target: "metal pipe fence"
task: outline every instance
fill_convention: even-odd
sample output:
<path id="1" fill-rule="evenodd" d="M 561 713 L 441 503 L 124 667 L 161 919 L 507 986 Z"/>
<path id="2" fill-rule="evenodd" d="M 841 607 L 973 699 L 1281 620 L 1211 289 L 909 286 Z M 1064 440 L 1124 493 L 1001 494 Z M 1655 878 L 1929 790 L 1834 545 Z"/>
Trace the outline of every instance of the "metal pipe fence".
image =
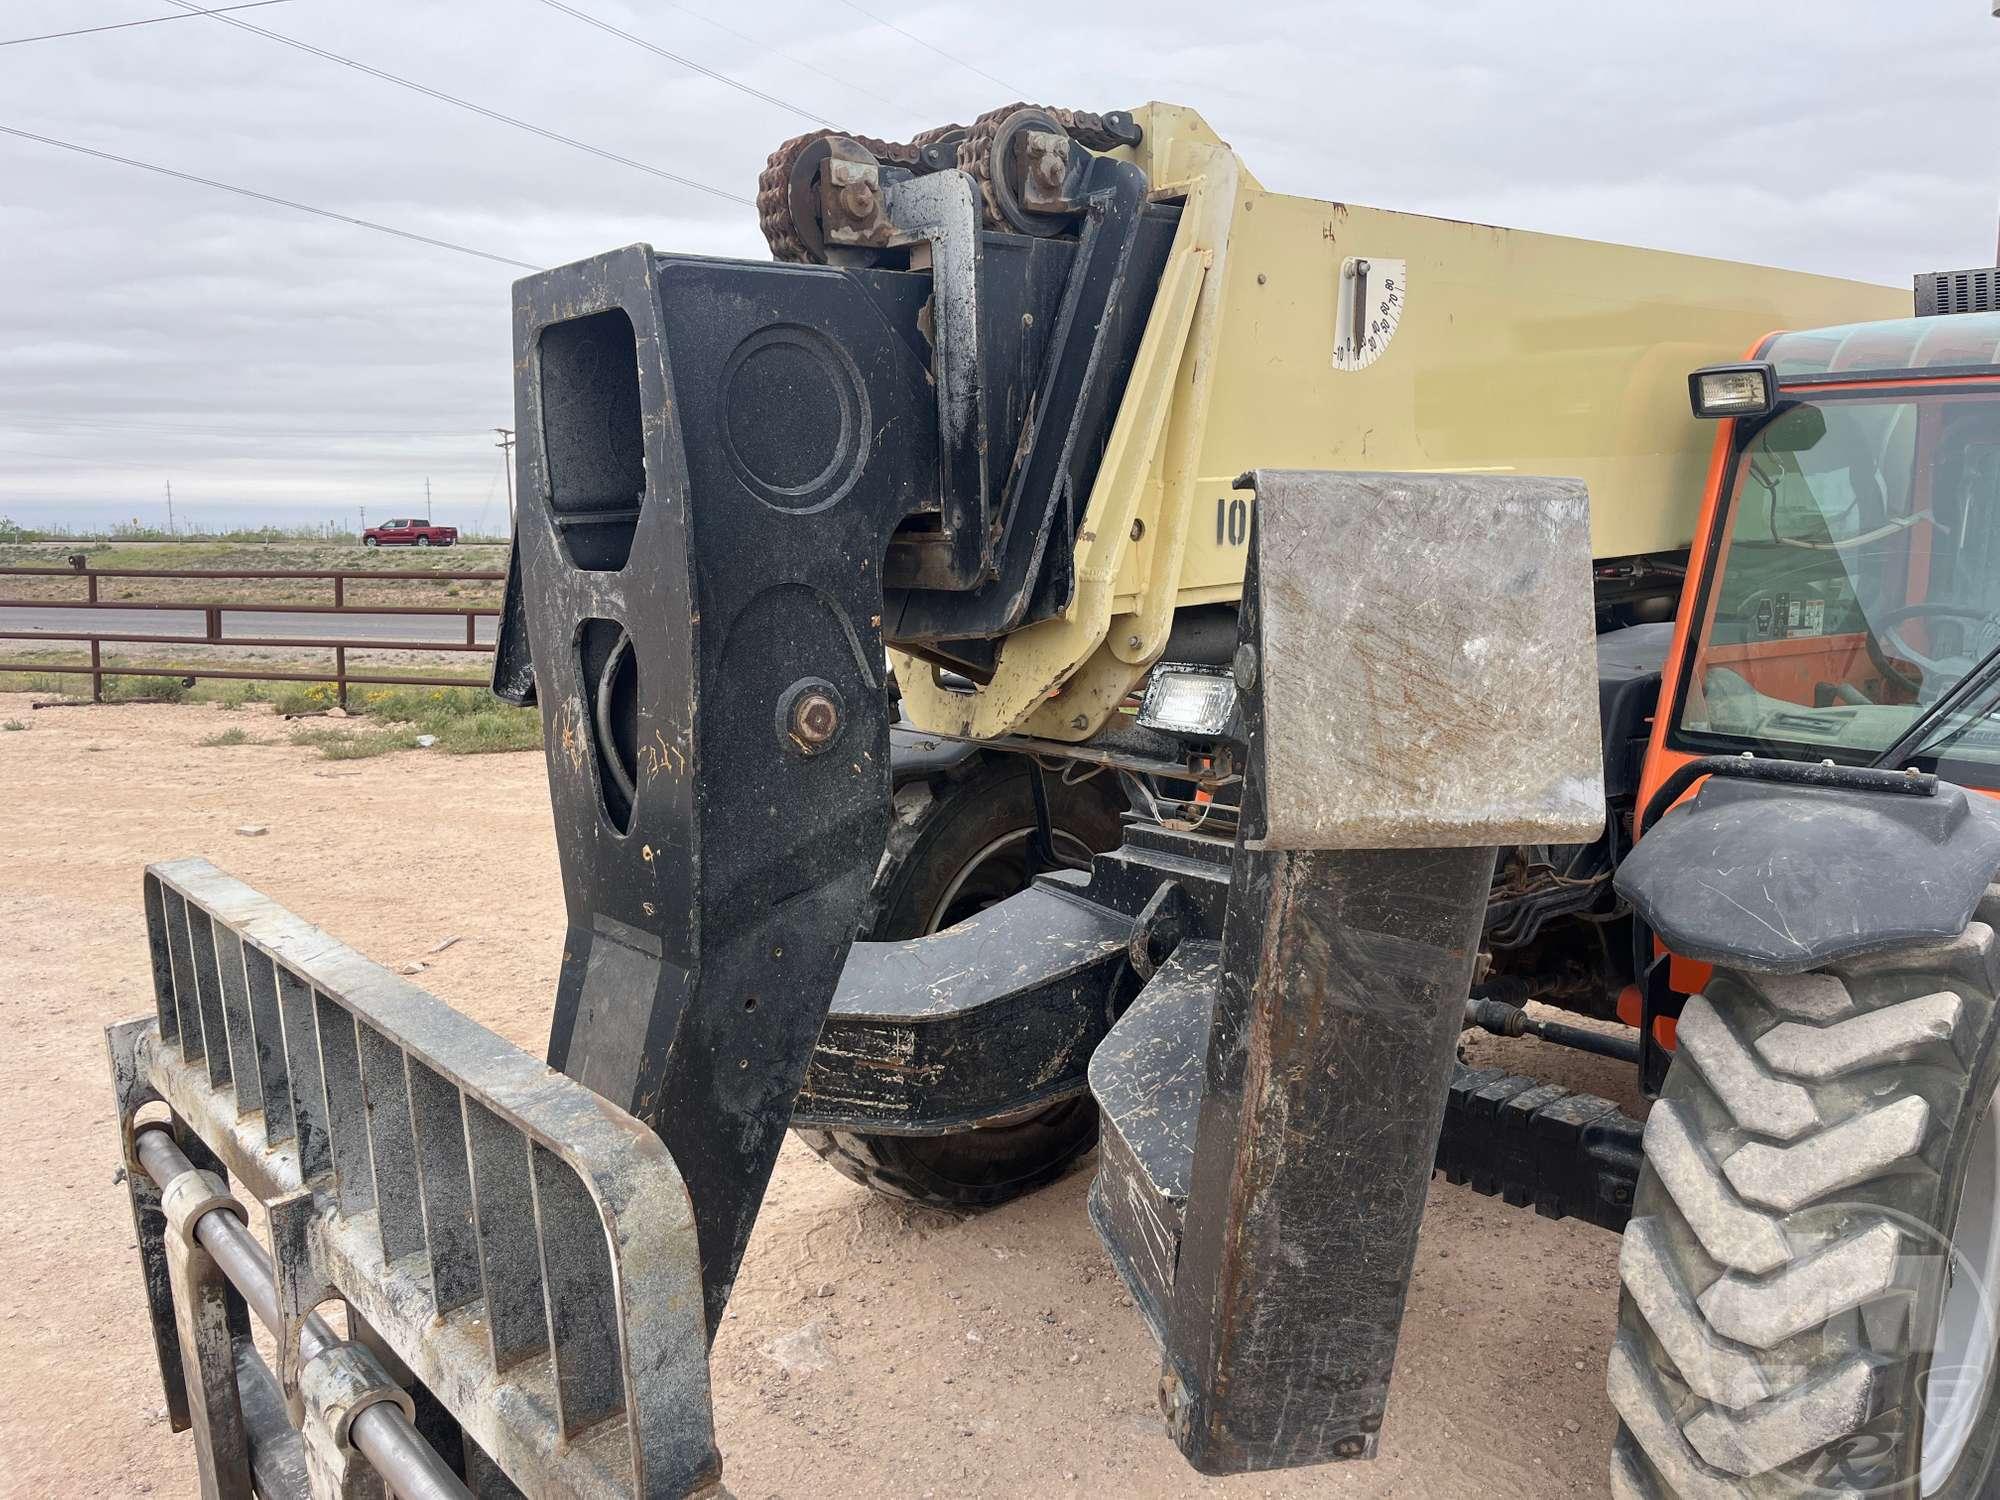
<path id="1" fill-rule="evenodd" d="M 102 702 L 106 676 L 331 683 L 341 706 L 347 706 L 349 686 L 480 686 L 485 678 L 348 670 L 348 652 L 492 653 L 494 644 L 478 638 L 478 619 L 499 617 L 499 606 L 349 603 L 349 581 L 455 583 L 504 581 L 504 570 L 260 569 L 162 569 L 0 566 L 0 578 L 26 576 L 77 579 L 86 586 L 82 598 L 37 599 L 0 597 L 0 610 L 121 611 L 143 614 L 148 611 L 201 615 L 201 634 L 132 629 L 0 629 L 0 640 L 89 645 L 89 666 L 0 660 L 0 673 L 89 676 L 92 702 Z M 306 580 L 332 583 L 331 603 L 105 599 L 100 583 L 105 579 L 149 579 L 257 581 Z M 307 615 L 381 618 L 446 617 L 463 619 L 463 639 L 355 639 L 349 636 L 226 633 L 231 615 Z M 334 652 L 332 672 L 262 668 L 250 670 L 204 665 L 157 667 L 104 664 L 105 645 L 178 645 L 206 648 L 284 648 Z"/>

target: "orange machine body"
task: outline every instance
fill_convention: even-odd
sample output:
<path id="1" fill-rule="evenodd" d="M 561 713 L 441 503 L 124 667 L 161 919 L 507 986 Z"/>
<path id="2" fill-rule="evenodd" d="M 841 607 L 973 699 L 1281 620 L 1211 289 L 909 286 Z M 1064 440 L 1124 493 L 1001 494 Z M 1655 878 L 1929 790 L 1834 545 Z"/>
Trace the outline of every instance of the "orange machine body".
<path id="1" fill-rule="evenodd" d="M 1767 336 L 1747 356 L 1776 365 L 1781 396 L 1810 398 L 1859 391 L 1890 393 L 1964 390 L 1981 394 L 2000 392 L 2000 316 L 1912 319 Z M 1712 629 L 1719 592 L 1712 586 L 1742 480 L 1736 463 L 1738 418 L 1720 419 L 1691 547 L 1689 577 L 1680 601 L 1634 808 L 1644 810 L 1665 781 L 1698 753 L 1674 747 L 1670 734 L 1681 704 L 1690 655 Z M 1728 666 L 1761 692 L 1796 700 L 1816 682 L 1847 679 L 1866 658 L 1866 639 L 1856 632 L 1711 646 L 1707 661 Z M 1709 978 L 1710 966 L 1669 954 L 1668 984 L 1681 995 L 1698 992 Z M 1909 528 L 1909 560 L 1913 587 L 1922 584 L 1936 532 L 1927 520 Z M 1618 999 L 1620 1018 L 1635 1026 L 1641 1023 L 1641 992 L 1629 985 Z M 1913 510 L 1927 509 L 1930 468 L 1919 461 Z M 1674 1021 L 1656 1018 L 1656 1036 L 1664 1046 L 1673 1046 Z M 1917 443 L 1935 442 L 1935 423 L 1921 426 Z M 1972 788 L 1992 797 L 2000 794 L 1989 788 Z M 1695 795 L 1698 781 L 1682 797 Z"/>

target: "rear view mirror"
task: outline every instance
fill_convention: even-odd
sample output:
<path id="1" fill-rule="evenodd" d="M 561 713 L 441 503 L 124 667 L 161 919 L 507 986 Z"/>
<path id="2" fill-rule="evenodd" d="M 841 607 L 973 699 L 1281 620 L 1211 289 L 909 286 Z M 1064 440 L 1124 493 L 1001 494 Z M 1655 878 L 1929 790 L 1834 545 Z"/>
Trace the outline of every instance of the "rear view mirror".
<path id="1" fill-rule="evenodd" d="M 1759 444 L 1766 452 L 1798 454 L 1813 450 L 1826 435 L 1827 425 L 1824 409 L 1815 404 L 1802 402 L 1779 409 L 1757 432 Z"/>

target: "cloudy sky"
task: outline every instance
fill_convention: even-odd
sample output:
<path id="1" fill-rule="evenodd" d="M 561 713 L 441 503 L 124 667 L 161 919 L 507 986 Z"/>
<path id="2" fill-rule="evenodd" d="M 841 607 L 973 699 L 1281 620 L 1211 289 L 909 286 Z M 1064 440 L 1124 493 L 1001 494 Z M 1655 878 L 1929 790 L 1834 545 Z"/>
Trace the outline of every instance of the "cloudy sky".
<path id="1" fill-rule="evenodd" d="M 1158 97 L 1198 107 L 1273 189 L 1906 284 L 1912 271 L 1989 263 L 2000 209 L 2000 23 L 1988 0 L 1329 0 L 1294 4 L 1153 0 L 1129 26 L 1130 6 L 1076 5 L 1021 27 L 1013 4 L 925 0 L 299 0 L 48 40 L 14 40 L 176 14 L 174 0 L 0 0 L 0 126 L 275 195 L 528 265 L 554 264 L 632 241 L 713 254 L 763 254 L 748 199 L 767 150 L 816 122 L 892 137 L 1019 98 L 1103 110 Z M 498 527 L 506 510 L 492 428 L 510 423 L 509 266 L 0 133 L 0 514 L 28 524 L 163 521 L 169 479 L 178 517 L 214 526 L 420 510 L 427 477 L 437 520 Z M 228 23 L 259 27 L 628 159 L 609 161 Z M 622 29 L 737 86 L 590 25 L 584 16 Z"/>

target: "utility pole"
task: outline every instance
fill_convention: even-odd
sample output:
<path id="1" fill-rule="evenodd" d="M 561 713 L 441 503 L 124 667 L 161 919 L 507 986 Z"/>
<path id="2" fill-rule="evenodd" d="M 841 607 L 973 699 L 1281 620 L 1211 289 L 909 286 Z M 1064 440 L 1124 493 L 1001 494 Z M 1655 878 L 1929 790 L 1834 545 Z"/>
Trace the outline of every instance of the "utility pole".
<path id="1" fill-rule="evenodd" d="M 431 483 L 428 475 L 425 480 L 425 493 L 426 497 L 425 516 L 426 523 L 430 521 L 431 507 Z"/>
<path id="2" fill-rule="evenodd" d="M 170 539 L 174 534 L 175 525 L 174 521 L 172 488 L 170 478 L 166 483 L 166 502 L 168 514 L 168 528 Z"/>
<path id="3" fill-rule="evenodd" d="M 503 473 L 505 473 L 509 506 L 510 529 L 514 518 L 515 508 L 513 481 L 512 452 L 515 441 L 514 429 L 497 426 L 494 430 L 499 436 L 496 445 L 503 453 Z M 2000 4 L 2000 0 L 1996 0 L 1996 4 Z"/>

